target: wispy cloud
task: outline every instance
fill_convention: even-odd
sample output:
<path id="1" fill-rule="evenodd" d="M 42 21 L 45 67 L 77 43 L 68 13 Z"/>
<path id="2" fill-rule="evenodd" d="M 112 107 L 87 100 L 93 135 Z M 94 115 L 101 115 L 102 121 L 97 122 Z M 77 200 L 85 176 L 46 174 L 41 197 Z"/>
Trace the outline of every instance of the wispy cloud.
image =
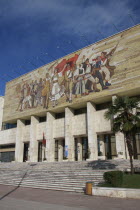
<path id="1" fill-rule="evenodd" d="M 56 30 L 65 32 L 65 33 L 74 28 L 75 31 L 82 30 L 88 33 L 93 31 L 98 27 L 100 28 L 109 24 L 114 23 L 117 25 L 124 24 L 128 14 L 132 9 L 132 5 L 130 0 L 109 0 L 105 2 L 104 1 L 92 0 L 85 1 L 79 0 L 73 0 L 69 1 L 65 0 L 25 0 L 27 1 L 19 0 L 13 0 L 11 1 L 5 0 L 5 2 L 9 1 L 8 2 L 4 9 L 0 12 L 1 16 L 5 17 L 5 20 L 10 21 L 15 21 L 15 19 L 21 19 L 26 17 L 29 21 L 28 23 L 24 23 L 24 27 L 29 27 L 30 23 L 30 20 L 32 20 L 32 23 L 38 23 L 41 19 L 42 21 L 50 24 L 43 27 L 48 27 L 56 31 Z"/>

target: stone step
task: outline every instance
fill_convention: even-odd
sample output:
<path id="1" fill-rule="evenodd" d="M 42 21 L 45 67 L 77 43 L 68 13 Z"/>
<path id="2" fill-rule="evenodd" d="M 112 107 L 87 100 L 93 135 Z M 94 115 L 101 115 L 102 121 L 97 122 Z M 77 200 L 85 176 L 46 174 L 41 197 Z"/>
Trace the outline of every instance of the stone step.
<path id="1" fill-rule="evenodd" d="M 78 180 L 72 179 L 61 179 L 57 180 L 53 179 L 45 179 L 47 180 L 41 179 L 35 179 L 37 180 L 29 179 L 25 179 L 21 181 L 23 182 L 31 182 L 29 181 L 34 182 L 41 182 L 39 181 L 44 182 L 75 182 L 73 183 L 79 182 L 77 183 L 88 181 L 90 180 L 97 181 L 103 180 L 103 178 L 96 178 L 98 179 L 94 178 L 87 178 L 89 177 L 82 179 L 76 179 Z M 16 180 L 18 179 L 14 180 L 12 181 L 19 181 L 21 180 Z"/>
<path id="2" fill-rule="evenodd" d="M 27 170 L 29 169 L 26 170 L 22 169 L 24 170 L 19 170 L 15 169 L 17 170 L 13 169 L 14 170 L 6 169 L 0 169 L 0 173 L 3 173 L 7 171 L 12 172 L 22 173 L 24 171 L 32 172 L 35 171 L 37 172 L 35 173 L 44 172 L 48 173 L 46 172 L 50 173 L 48 172 L 60 173 L 70 171 L 79 173 L 77 172 L 84 172 L 82 173 L 89 172 L 103 172 L 108 170 L 98 170 L 100 169 L 96 170 L 89 168 L 91 169 L 77 169 L 71 168 L 73 169 L 67 169 L 63 170 L 57 169 L 59 170 L 55 169 L 56 170 L 49 169 L 45 170 L 39 169 L 30 170 L 32 169 Z"/>
<path id="3" fill-rule="evenodd" d="M 57 188 L 55 187 L 59 188 L 72 189 L 78 188 L 76 189 L 81 189 L 85 188 L 85 183 L 82 185 L 77 185 L 79 184 L 75 185 L 67 184 L 68 185 L 62 184 L 55 184 L 49 183 L 47 184 L 41 183 L 34 185 L 27 183 L 23 183 L 19 185 L 23 187 L 24 186 L 29 186 L 33 187 L 32 186 L 39 187 L 43 188 L 41 187 L 50 187 L 55 188 L 53 187 Z"/>
<path id="4" fill-rule="evenodd" d="M 25 176 L 36 177 L 37 176 L 38 177 L 49 176 L 47 177 L 52 176 L 56 177 L 69 176 L 76 176 L 74 177 L 79 176 L 101 176 L 104 174 L 93 174 L 95 173 L 89 174 L 90 173 L 83 174 L 79 174 L 71 173 L 63 174 L 65 173 L 61 174 L 55 174 L 51 173 L 45 174 L 47 173 L 41 174 L 29 174 L 31 173 L 27 174 L 29 173 L 19 174 L 11 174 L 10 173 L 6 174 L 0 175 L 0 177 L 5 177 L 3 176 L 10 177 L 17 177 L 21 176 L 19 177 Z"/>
<path id="5" fill-rule="evenodd" d="M 13 181 L 11 180 L 15 181 L 19 181 L 19 182 L 24 180 L 25 181 L 32 181 L 36 182 L 41 180 L 42 181 L 46 182 L 51 181 L 55 181 L 53 182 L 58 181 L 66 181 L 64 182 L 69 181 L 73 181 L 78 182 L 88 180 L 102 180 L 103 178 L 104 177 L 99 178 L 91 177 L 85 177 L 87 178 L 79 179 L 67 179 L 69 178 L 61 179 L 56 179 L 58 180 L 54 179 L 28 179 L 30 178 L 24 179 L 1 179 L 0 181 L 8 181 L 6 180 Z"/>
<path id="6" fill-rule="evenodd" d="M 60 182 L 58 183 L 63 182 L 68 183 L 66 182 L 80 183 L 90 181 L 94 181 L 92 182 L 98 181 L 99 182 L 103 180 L 101 177 L 101 179 L 89 178 L 85 178 L 87 179 L 78 180 L 70 179 L 56 180 L 41 180 L 43 179 L 34 180 L 30 179 L 24 180 L 18 179 L 20 180 L 14 179 L 16 180 L 10 179 L 12 180 L 0 180 L 1 184 L 3 181 L 3 183 L 8 182 L 35 182 L 33 183 L 40 182 L 44 182 L 45 183 L 52 182 L 56 183 L 54 182 Z"/>
<path id="7" fill-rule="evenodd" d="M 87 181 L 92 181 L 96 185 L 101 182 L 103 182 L 103 176 L 104 172 L 111 170 L 116 170 L 116 168 L 129 167 L 129 161 L 125 162 L 126 161 L 117 161 L 111 160 L 113 161 L 100 161 L 84 162 L 66 162 L 58 163 L 60 162 L 54 163 L 22 163 L 0 164 L 0 184 L 1 184 L 26 187 L 46 189 L 57 190 L 70 191 L 79 192 L 83 192 Z M 140 161 L 134 164 L 140 165 Z"/>
<path id="8" fill-rule="evenodd" d="M 41 175 L 35 174 L 26 174 L 28 173 L 19 175 L 12 174 L 8 173 L 10 174 L 6 174 L 0 175 L 1 179 L 3 177 L 8 178 L 13 177 L 17 178 L 15 177 L 28 177 L 26 176 L 34 178 L 39 177 L 43 177 L 41 178 L 49 177 L 47 178 L 52 177 L 58 178 L 61 177 L 59 178 L 64 177 L 84 177 L 88 176 L 90 177 L 95 176 L 93 177 L 103 176 L 103 174 L 93 174 L 95 173 L 91 174 L 86 173 L 88 174 L 75 174 L 71 173 L 63 174 L 55 174 L 51 173 L 47 174 L 39 174 Z"/>
<path id="9" fill-rule="evenodd" d="M 79 188 L 73 189 L 62 188 L 50 187 L 46 187 L 32 186 L 28 186 L 24 185 L 23 187 L 26 187 L 38 189 L 51 190 L 63 191 L 74 192 L 83 193 L 84 191 L 84 190 Z M 12 186 L 10 185 L 17 187 L 18 187 L 18 184 L 14 184 L 6 183 L 8 184 L 3 184 L 5 185 Z"/>
<path id="10" fill-rule="evenodd" d="M 14 182 L 14 183 L 7 182 L 7 183 L 4 184 L 7 185 L 20 186 L 24 187 L 22 186 L 38 187 L 56 187 L 71 188 L 77 188 L 81 189 L 81 188 L 85 187 L 85 183 L 81 185 L 82 184 L 78 185 L 79 184 L 75 185 L 69 184 L 65 185 L 64 183 L 60 184 L 46 183 L 48 184 L 40 183 L 37 184 L 36 182 L 36 184 L 24 183 L 19 184 L 18 182 Z"/>
<path id="11" fill-rule="evenodd" d="M 1 184 L 7 183 L 11 183 L 11 184 L 16 183 L 20 184 L 18 183 L 30 183 L 28 184 L 32 183 L 30 184 L 35 185 L 38 183 L 42 183 L 45 184 L 49 183 L 56 184 L 64 184 L 62 183 L 69 184 L 77 184 L 78 183 L 78 185 L 82 185 L 80 184 L 88 182 L 90 181 L 94 183 L 104 182 L 102 181 L 104 180 L 86 180 L 82 182 L 72 182 L 68 181 L 70 182 L 46 182 L 40 181 L 36 182 L 30 181 L 27 182 L 27 181 L 20 182 L 15 180 L 16 181 L 8 181 L 2 182 L 0 181 Z"/>
<path id="12" fill-rule="evenodd" d="M 79 187 L 84 186 L 86 185 L 84 184 L 88 181 L 90 181 L 92 180 L 87 180 L 87 181 L 78 183 L 76 182 L 77 183 L 69 182 L 41 182 L 43 181 L 37 182 L 30 182 L 32 181 L 28 182 L 21 182 L 21 183 L 17 181 L 8 182 L 8 181 L 4 183 L 19 184 L 21 185 L 19 186 L 24 185 L 29 185 L 34 186 L 43 185 L 41 186 L 45 185 L 43 186 L 47 185 L 51 185 L 54 186 L 55 185 L 60 186 L 58 185 L 63 186 L 81 186 Z M 96 183 L 98 183 L 98 181 L 93 182 Z M 1 181 L 0 183 L 2 183 Z"/>
<path id="13" fill-rule="evenodd" d="M 11 174 L 18 175 L 25 174 L 25 172 L 28 174 L 39 174 L 37 175 L 43 174 L 47 174 L 52 173 L 57 175 L 58 174 L 66 174 L 70 173 L 77 174 L 102 174 L 107 171 L 101 171 L 103 172 L 98 171 L 100 172 L 96 171 L 98 172 L 92 171 L 84 171 L 86 172 L 78 171 L 80 172 L 74 171 L 67 171 L 63 172 L 65 171 L 60 172 L 48 171 L 43 171 L 39 173 L 40 172 L 32 171 L 28 171 L 26 172 L 25 170 L 24 174 L 22 171 L 22 173 L 18 172 L 4 171 L 5 172 L 0 172 L 0 174 L 8 174 L 6 175 Z"/>
<path id="14" fill-rule="evenodd" d="M 48 181 L 44 180 L 21 180 L 23 181 L 17 180 L 1 180 L 0 183 L 30 183 L 34 184 L 39 183 L 62 183 L 69 184 L 67 183 L 76 184 L 78 183 L 79 184 L 85 183 L 89 181 L 91 181 L 95 183 L 98 182 L 98 183 L 103 181 L 103 179 L 86 179 L 84 180 L 77 181 L 73 180 L 62 180 L 64 181 L 59 180 L 61 181 L 57 180 L 58 181 L 52 180 Z"/>
<path id="15" fill-rule="evenodd" d="M 103 180 L 103 177 L 99 178 L 91 177 L 85 177 L 87 178 L 79 179 L 67 179 L 69 178 L 61 179 L 28 179 L 30 178 L 24 179 L 1 179 L 0 181 L 2 182 L 4 182 L 11 181 L 9 182 L 13 181 L 22 182 L 20 181 L 24 182 L 23 181 L 29 182 L 27 181 L 37 182 L 41 181 L 42 182 L 79 182 L 77 183 L 89 180 L 97 181 L 96 180 L 98 181 Z"/>

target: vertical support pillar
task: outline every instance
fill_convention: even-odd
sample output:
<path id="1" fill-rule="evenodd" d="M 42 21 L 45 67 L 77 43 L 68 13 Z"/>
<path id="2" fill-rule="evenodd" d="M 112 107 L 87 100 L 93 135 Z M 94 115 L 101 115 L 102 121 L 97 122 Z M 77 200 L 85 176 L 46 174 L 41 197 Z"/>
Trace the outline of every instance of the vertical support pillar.
<path id="1" fill-rule="evenodd" d="M 25 126 L 24 121 L 19 119 L 17 121 L 17 126 L 16 139 L 15 154 L 15 161 L 18 162 L 23 162 L 23 152 L 24 148 L 23 139 L 23 130 Z"/>
<path id="2" fill-rule="evenodd" d="M 37 133 L 37 125 L 39 122 L 39 121 L 38 117 L 34 116 L 31 116 L 31 120 L 30 131 L 30 161 L 33 162 L 37 162 L 38 160 L 38 148 Z"/>
<path id="3" fill-rule="evenodd" d="M 55 161 L 55 141 L 53 137 L 53 123 L 55 119 L 55 114 L 50 112 L 47 112 L 47 116 L 46 129 L 46 156 L 47 162 L 51 162 Z"/>
<path id="4" fill-rule="evenodd" d="M 78 161 L 82 161 L 82 140 L 79 136 L 79 138 L 77 138 L 77 143 L 78 145 L 77 144 L 78 148 Z"/>
<path id="5" fill-rule="evenodd" d="M 63 140 L 59 140 L 58 143 L 58 161 L 61 161 L 59 162 L 63 161 Z"/>
<path id="6" fill-rule="evenodd" d="M 72 109 L 71 109 L 67 107 L 66 109 L 65 107 L 65 145 L 68 146 L 68 160 L 70 161 L 74 161 L 74 138 L 72 134 L 72 118 L 74 114 Z"/>
<path id="7" fill-rule="evenodd" d="M 96 110 L 95 106 L 90 102 L 87 102 L 87 122 L 88 138 L 88 146 L 90 150 L 90 156 L 88 160 L 97 160 L 98 158 L 98 152 L 97 139 L 97 135 L 95 130 L 94 125 L 96 122 L 95 123 L 96 118 L 95 120 L 94 115 L 96 111 Z"/>

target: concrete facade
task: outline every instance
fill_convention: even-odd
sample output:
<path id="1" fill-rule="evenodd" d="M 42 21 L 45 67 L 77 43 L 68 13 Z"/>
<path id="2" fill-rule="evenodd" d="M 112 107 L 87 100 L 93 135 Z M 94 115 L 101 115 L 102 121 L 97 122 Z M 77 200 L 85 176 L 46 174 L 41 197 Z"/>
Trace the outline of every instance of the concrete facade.
<path id="1" fill-rule="evenodd" d="M 39 161 L 46 161 L 50 162 L 57 161 L 74 161 L 123 158 L 128 158 L 128 152 L 125 144 L 125 140 L 122 133 L 113 134 L 111 126 L 111 122 L 105 119 L 104 115 L 111 103 L 112 104 L 115 97 L 127 95 L 130 96 L 140 96 L 139 70 L 140 66 L 140 55 L 139 51 L 140 43 L 140 26 L 138 25 L 107 39 L 87 47 L 74 53 L 42 67 L 7 83 L 5 97 L 0 97 L 0 124 L 1 128 L 0 135 L 0 146 L 15 145 L 15 161 L 19 162 L 26 161 L 36 162 Z M 101 63 L 100 68 L 100 73 L 101 77 L 94 72 L 87 73 L 88 66 L 97 71 L 98 57 Z M 83 67 L 82 71 L 85 71 L 84 76 L 76 76 L 77 70 L 75 66 L 81 65 L 81 62 Z M 16 124 L 15 128 L 3 129 L 1 124 Z M 40 88 L 42 92 L 35 95 L 30 90 L 37 85 L 36 92 Z M 60 67 L 64 62 L 67 66 L 64 73 Z M 68 78 L 70 70 L 72 73 L 73 77 Z M 46 117 L 46 120 L 41 121 L 42 117 Z M 90 64 L 85 63 L 90 59 Z M 46 141 L 45 145 L 43 142 L 44 137 Z M 109 80 L 106 79 L 109 72 Z M 104 86 L 101 87 L 101 79 Z M 28 96 L 24 97 L 25 91 Z M 106 59 L 107 64 L 103 64 Z M 97 89 L 94 88 L 96 83 Z M 47 101 L 48 107 L 45 106 Z M 77 67 L 79 71 L 81 67 Z M 86 61 L 83 60 L 86 56 Z M 68 68 L 71 64 L 71 69 Z M 31 82 L 31 76 L 33 79 Z"/>
<path id="2" fill-rule="evenodd" d="M 58 161 L 63 161 L 63 139 L 68 147 L 68 161 L 75 161 L 75 138 L 77 138 L 78 158 L 77 160 L 80 161 L 82 160 L 82 137 L 87 137 L 88 141 L 89 155 L 86 159 L 89 160 L 106 159 L 105 152 L 105 148 L 104 135 L 107 133 L 111 133 L 111 125 L 110 121 L 103 120 L 106 109 L 99 111 L 96 110 L 95 105 L 90 102 L 87 102 L 87 114 L 85 113 L 77 115 L 74 115 L 74 110 L 69 108 L 65 108 L 65 118 L 59 119 L 55 119 L 55 114 L 47 111 L 47 122 L 39 123 L 38 117 L 31 116 L 31 125 L 25 125 L 23 120 L 17 120 L 17 128 L 8 129 L 0 132 L 0 145 L 7 145 L 10 143 L 15 143 L 15 161 L 19 162 L 23 162 L 23 157 L 24 143 L 30 142 L 29 157 L 28 161 L 34 162 L 38 162 L 38 142 L 43 139 L 43 132 L 46 140 L 46 159 L 49 163 L 55 161 L 55 140 L 59 140 L 58 153 Z M 124 138 L 123 134 L 119 133 L 116 136 L 116 150 L 117 152 L 115 158 L 126 158 L 126 153 L 124 143 Z M 103 154 L 98 156 L 98 150 L 97 135 L 100 143 L 100 150 Z M 99 122 L 95 120 L 99 118 Z M 98 122 L 100 125 L 98 127 Z"/>

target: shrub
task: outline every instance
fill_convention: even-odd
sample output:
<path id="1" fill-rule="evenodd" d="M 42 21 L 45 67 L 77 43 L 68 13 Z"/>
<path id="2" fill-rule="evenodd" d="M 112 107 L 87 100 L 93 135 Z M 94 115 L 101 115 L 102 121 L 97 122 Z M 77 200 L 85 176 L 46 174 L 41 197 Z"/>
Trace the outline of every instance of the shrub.
<path id="1" fill-rule="evenodd" d="M 105 172 L 104 174 L 104 178 L 105 182 L 111 184 L 113 188 L 114 187 L 121 187 L 123 183 L 123 172 L 121 171 L 108 171 L 110 172 Z"/>

